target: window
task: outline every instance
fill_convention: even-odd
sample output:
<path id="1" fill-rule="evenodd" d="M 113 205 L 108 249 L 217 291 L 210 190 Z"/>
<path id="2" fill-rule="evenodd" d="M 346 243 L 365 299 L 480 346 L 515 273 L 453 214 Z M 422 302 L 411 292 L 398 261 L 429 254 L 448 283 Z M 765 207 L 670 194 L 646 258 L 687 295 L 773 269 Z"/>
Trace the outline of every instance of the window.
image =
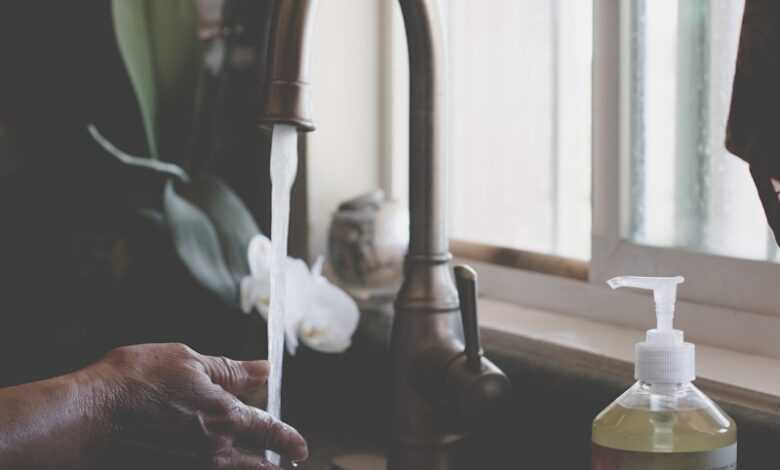
<path id="1" fill-rule="evenodd" d="M 630 216 L 627 238 L 645 245 L 679 247 L 702 252 L 743 258 L 777 261 L 777 245 L 767 226 L 746 164 L 728 153 L 723 145 L 744 2 L 732 0 L 706 1 L 640 0 L 633 2 L 631 13 L 630 66 L 632 79 L 630 83 Z"/>
<path id="2" fill-rule="evenodd" d="M 780 263 L 746 165 L 725 150 L 723 142 L 744 0 L 491 0 L 489 9 L 481 2 L 450 0 L 445 4 L 450 76 L 450 221 L 454 255 L 468 258 L 480 270 L 482 294 L 498 299 L 644 330 L 652 324 L 646 297 L 636 293 L 612 293 L 603 282 L 619 274 L 684 275 L 687 281 L 680 291 L 678 323 L 695 342 L 780 358 Z M 394 62 L 393 96 L 405 96 L 405 65 Z M 405 109 L 396 110 L 395 117 L 405 124 Z M 394 159 L 405 165 L 406 153 L 399 151 Z M 406 167 L 394 164 L 396 175 Z"/>
<path id="3" fill-rule="evenodd" d="M 752 312 L 775 319 L 780 311 L 780 297 L 776 286 L 780 271 L 776 263 L 765 261 L 776 258 L 760 204 L 745 165 L 724 150 L 724 131 L 729 105 L 743 1 L 729 0 L 637 0 L 618 2 L 597 0 L 594 47 L 594 221 L 590 281 L 600 282 L 612 275 L 627 272 L 655 274 L 683 273 L 689 279 L 680 295 L 692 302 Z"/>

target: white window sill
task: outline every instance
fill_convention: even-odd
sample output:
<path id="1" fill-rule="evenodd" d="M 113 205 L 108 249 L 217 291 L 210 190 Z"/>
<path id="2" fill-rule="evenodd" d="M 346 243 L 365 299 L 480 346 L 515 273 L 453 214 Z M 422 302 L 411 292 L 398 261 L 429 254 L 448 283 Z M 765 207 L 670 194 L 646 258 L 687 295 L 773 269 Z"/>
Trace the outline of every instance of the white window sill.
<path id="1" fill-rule="evenodd" d="M 602 369 L 604 360 L 623 371 L 633 367 L 635 344 L 644 338 L 644 331 L 600 323 L 590 320 L 569 315 L 554 313 L 482 297 L 480 301 L 480 321 L 483 328 L 497 331 L 551 346 L 550 351 L 563 349 L 575 353 L 587 353 Z M 776 413 L 780 406 L 780 360 L 696 344 L 697 384 L 715 398 Z M 538 354 L 545 355 L 543 345 Z"/>

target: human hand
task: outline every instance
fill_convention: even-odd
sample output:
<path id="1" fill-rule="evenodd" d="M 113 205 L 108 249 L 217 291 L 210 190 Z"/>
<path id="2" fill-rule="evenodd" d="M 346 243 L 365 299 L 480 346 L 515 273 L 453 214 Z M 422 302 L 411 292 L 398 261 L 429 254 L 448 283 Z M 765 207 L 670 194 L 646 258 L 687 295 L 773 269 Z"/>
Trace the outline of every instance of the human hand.
<path id="1" fill-rule="evenodd" d="M 262 410 L 246 405 L 237 397 L 256 394 L 266 381 L 270 367 L 266 361 L 235 361 L 220 357 L 204 356 L 181 344 L 148 344 L 114 349 L 91 368 L 105 383 L 106 400 L 110 403 L 111 439 L 152 449 L 196 468 L 219 469 L 277 469 L 264 456 L 266 450 L 272 450 L 293 461 L 305 460 L 308 455 L 306 443 L 295 429 L 273 418 Z"/>

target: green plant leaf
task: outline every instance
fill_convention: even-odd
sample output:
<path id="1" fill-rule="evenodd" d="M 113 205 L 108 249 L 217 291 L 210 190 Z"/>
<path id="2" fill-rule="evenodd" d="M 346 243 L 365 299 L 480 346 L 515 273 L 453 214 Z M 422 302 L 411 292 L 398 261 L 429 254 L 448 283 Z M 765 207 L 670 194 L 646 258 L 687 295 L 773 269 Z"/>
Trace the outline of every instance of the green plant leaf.
<path id="1" fill-rule="evenodd" d="M 229 269 L 237 282 L 250 273 L 247 252 L 249 244 L 254 236 L 261 233 L 249 211 L 238 197 L 228 186 L 218 179 L 204 174 L 198 177 L 192 185 L 186 185 L 185 197 L 208 216 L 217 233 L 222 251 Z"/>
<path id="2" fill-rule="evenodd" d="M 164 213 L 178 256 L 196 280 L 232 306 L 240 305 L 240 281 L 250 273 L 247 257 L 248 245 L 252 238 L 260 232 L 246 207 L 227 185 L 215 178 L 203 175 L 188 184 L 170 182 L 166 185 L 164 199 Z"/>
<path id="3" fill-rule="evenodd" d="M 154 161 L 144 157 L 133 156 L 119 149 L 115 146 L 104 136 L 100 132 L 94 125 L 90 124 L 87 129 L 91 136 L 102 148 L 105 152 L 113 157 L 119 162 L 128 167 L 151 172 L 184 182 L 189 182 L 189 175 L 181 168 L 174 164 L 158 161 Z"/>
<path id="4" fill-rule="evenodd" d="M 137 97 L 143 118 L 150 153 L 152 157 L 174 161 L 175 156 L 186 155 L 186 146 L 190 137 L 192 117 L 201 63 L 201 44 L 197 37 L 197 13 L 193 0 L 113 0 L 112 5 L 114 23 L 120 50 Z"/>
<path id="5" fill-rule="evenodd" d="M 110 157 L 106 161 L 117 166 L 127 187 L 125 189 L 128 202 L 146 218 L 167 228 L 171 235 L 174 247 L 180 260 L 197 282 L 218 296 L 227 304 L 233 307 L 240 306 L 240 284 L 243 278 L 249 275 L 248 248 L 251 241 L 260 231 L 249 211 L 237 195 L 218 178 L 204 174 L 192 178 L 185 171 L 174 164 L 151 160 L 127 154 L 114 146 L 91 124 L 88 128 L 91 135 Z"/>
<path id="6" fill-rule="evenodd" d="M 91 136 L 106 154 L 106 158 L 96 162 L 95 169 L 113 190 L 123 194 L 124 201 L 131 208 L 138 210 L 152 210 L 157 212 L 162 211 L 164 188 L 170 179 L 187 183 L 191 179 L 183 169 L 174 164 L 143 157 L 130 155 L 114 146 L 108 139 L 104 137 L 94 125 L 88 125 L 87 129 Z"/>
<path id="7" fill-rule="evenodd" d="M 238 288 L 226 265 L 221 249 L 217 233 L 207 216 L 198 208 L 184 198 L 177 194 L 172 181 L 166 185 L 164 197 L 164 212 L 167 224 L 173 238 L 175 248 L 179 257 L 184 263 L 190 273 L 198 282 L 217 294 L 227 304 L 235 304 L 238 299 Z"/>

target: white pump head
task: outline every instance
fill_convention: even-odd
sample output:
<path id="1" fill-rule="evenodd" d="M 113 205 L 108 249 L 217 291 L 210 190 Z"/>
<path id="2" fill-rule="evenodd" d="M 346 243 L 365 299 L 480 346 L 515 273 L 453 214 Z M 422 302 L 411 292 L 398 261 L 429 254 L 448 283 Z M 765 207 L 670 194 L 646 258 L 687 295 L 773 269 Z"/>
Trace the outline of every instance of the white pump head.
<path id="1" fill-rule="evenodd" d="M 685 343 L 683 332 L 673 328 L 677 284 L 684 282 L 683 276 L 669 277 L 655 277 L 623 276 L 606 281 L 611 288 L 630 287 L 653 290 L 657 320 L 657 328 L 647 331 L 646 341 L 636 344 L 635 377 L 641 381 L 651 383 L 684 383 L 692 381 L 695 377 L 695 349 L 693 344 Z"/>

